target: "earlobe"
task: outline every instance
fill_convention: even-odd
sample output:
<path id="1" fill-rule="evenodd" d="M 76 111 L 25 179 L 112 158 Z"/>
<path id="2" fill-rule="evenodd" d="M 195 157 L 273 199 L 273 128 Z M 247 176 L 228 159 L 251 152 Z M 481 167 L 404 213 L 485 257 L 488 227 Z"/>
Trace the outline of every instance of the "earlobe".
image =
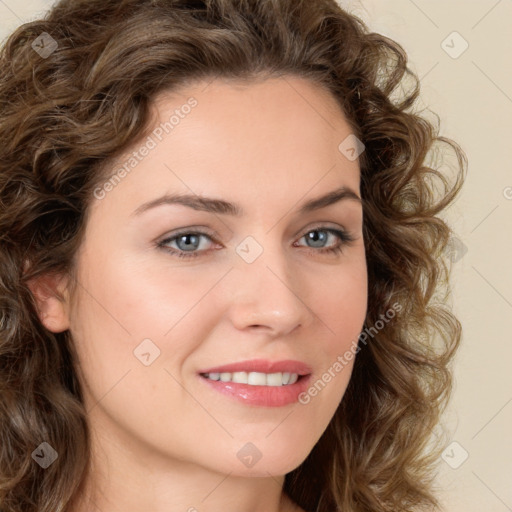
<path id="1" fill-rule="evenodd" d="M 29 281 L 27 284 L 34 297 L 39 318 L 42 324 L 49 330 L 56 333 L 69 329 L 69 324 L 67 284 L 68 279 L 64 276 L 60 275 L 45 275 Z"/>

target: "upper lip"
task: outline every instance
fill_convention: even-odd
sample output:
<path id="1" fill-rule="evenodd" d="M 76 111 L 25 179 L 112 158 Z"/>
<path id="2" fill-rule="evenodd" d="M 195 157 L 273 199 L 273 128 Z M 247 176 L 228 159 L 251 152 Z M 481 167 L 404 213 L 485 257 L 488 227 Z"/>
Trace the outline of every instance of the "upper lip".
<path id="1" fill-rule="evenodd" d="M 209 369 L 200 370 L 199 373 L 221 373 L 246 372 L 276 373 L 283 372 L 295 373 L 299 375 L 307 375 L 312 373 L 312 368 L 308 365 L 302 362 L 294 360 L 287 360 L 273 361 L 262 359 L 254 359 L 208 368 Z"/>

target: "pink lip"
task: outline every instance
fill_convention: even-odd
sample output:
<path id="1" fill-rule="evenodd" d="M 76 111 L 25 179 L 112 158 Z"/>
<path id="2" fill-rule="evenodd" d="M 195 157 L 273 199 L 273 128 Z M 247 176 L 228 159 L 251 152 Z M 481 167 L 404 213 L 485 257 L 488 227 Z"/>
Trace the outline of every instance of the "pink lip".
<path id="1" fill-rule="evenodd" d="M 211 368 L 200 371 L 199 374 L 212 373 L 220 373 L 227 372 L 232 373 L 238 371 L 270 373 L 286 372 L 300 374 L 299 378 L 294 384 L 281 386 L 258 386 L 231 382 L 213 381 L 201 375 L 198 377 L 213 389 L 247 405 L 270 407 L 278 407 L 297 402 L 300 394 L 306 391 L 309 385 L 312 371 L 311 367 L 298 361 L 288 360 L 273 362 L 266 360 L 259 359 L 230 364 Z"/>
<path id="2" fill-rule="evenodd" d="M 256 359 L 252 360 L 249 360 L 201 370 L 197 373 L 223 373 L 243 372 L 241 371 L 250 372 L 273 373 L 283 372 L 296 373 L 299 375 L 307 375 L 312 373 L 312 368 L 308 365 L 299 361 L 291 360 L 272 361 L 261 359 Z"/>

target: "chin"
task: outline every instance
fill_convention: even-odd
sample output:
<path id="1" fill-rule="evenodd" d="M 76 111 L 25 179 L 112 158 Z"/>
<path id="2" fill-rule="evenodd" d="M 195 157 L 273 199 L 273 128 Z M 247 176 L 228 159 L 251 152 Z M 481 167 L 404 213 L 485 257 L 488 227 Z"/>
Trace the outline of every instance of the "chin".
<path id="1" fill-rule="evenodd" d="M 258 452 L 251 447 L 244 452 L 236 453 L 234 459 L 228 459 L 222 466 L 217 468 L 222 473 L 229 473 L 234 476 L 245 477 L 263 477 L 284 475 L 296 469 L 306 458 L 310 452 L 297 453 L 297 450 L 290 447 L 288 452 L 267 448 L 268 454 L 265 456 L 265 450 Z"/>

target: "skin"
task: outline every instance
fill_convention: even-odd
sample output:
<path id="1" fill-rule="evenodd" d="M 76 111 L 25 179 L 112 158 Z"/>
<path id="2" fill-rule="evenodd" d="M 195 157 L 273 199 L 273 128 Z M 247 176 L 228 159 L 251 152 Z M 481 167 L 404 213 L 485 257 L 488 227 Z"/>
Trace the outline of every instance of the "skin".
<path id="1" fill-rule="evenodd" d="M 114 189 L 90 205 L 85 238 L 76 259 L 77 291 L 71 294 L 68 277 L 48 278 L 33 284 L 42 323 L 54 333 L 70 329 L 78 353 L 85 400 L 93 441 L 91 474 L 73 511 L 98 510 L 106 512 L 222 511 L 235 508 L 240 512 L 272 512 L 298 510 L 282 490 L 284 475 L 300 465 L 324 432 L 346 390 L 355 360 L 350 361 L 307 405 L 297 403 L 281 407 L 247 406 L 212 390 L 197 374 L 200 369 L 253 358 L 300 360 L 313 366 L 313 383 L 358 339 L 367 309 L 367 272 L 362 232 L 363 212 L 358 200 L 346 199 L 322 209 L 304 214 L 297 213 L 303 203 L 345 185 L 360 195 L 359 160 L 349 161 L 337 147 L 352 132 L 334 98 L 328 92 L 304 79 L 290 76 L 245 84 L 225 81 L 201 82 L 183 92 L 161 94 L 153 104 L 154 126 L 167 119 L 192 95 L 199 103 Z M 133 216 L 137 207 L 166 193 L 195 193 L 238 203 L 246 212 L 240 217 L 194 210 L 182 205 L 163 205 Z M 187 259 L 174 256 L 156 244 L 182 227 L 211 231 L 213 238 L 200 237 L 199 257 Z M 304 236 L 320 226 L 347 230 L 355 239 L 338 254 L 323 253 Z M 160 349 L 160 356 L 145 367 L 132 351 L 147 337 Z M 234 249 L 250 234 L 264 250 L 250 265 Z M 236 454 L 248 441 L 254 444 L 263 456 L 253 467 L 245 467 Z M 322 230 L 325 248 L 346 243 Z M 174 240 L 167 246 L 185 253 L 187 246 Z M 138 142 L 119 161 L 141 146 Z"/>

